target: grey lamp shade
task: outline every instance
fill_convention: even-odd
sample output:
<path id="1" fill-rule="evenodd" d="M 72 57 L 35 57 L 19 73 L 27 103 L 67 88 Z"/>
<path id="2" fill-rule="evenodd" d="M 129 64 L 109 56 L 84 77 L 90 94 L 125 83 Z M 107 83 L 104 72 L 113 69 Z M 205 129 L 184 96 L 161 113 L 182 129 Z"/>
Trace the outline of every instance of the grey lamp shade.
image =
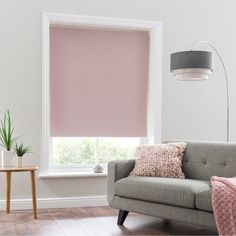
<path id="1" fill-rule="evenodd" d="M 181 80 L 201 80 L 208 79 L 211 74 L 213 70 L 212 55 L 212 53 L 207 51 L 182 51 L 180 52 L 176 52 L 171 54 L 171 57 L 170 70 L 173 74 L 176 79 Z"/>

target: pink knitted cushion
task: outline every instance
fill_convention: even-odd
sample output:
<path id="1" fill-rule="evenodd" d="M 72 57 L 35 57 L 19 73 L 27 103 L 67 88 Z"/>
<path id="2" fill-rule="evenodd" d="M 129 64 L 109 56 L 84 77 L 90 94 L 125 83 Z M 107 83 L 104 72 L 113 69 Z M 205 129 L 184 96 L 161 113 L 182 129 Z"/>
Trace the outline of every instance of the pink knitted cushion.
<path id="1" fill-rule="evenodd" d="M 179 142 L 177 143 L 171 143 L 155 145 L 151 145 L 141 146 L 137 147 L 136 154 L 136 160 L 134 168 L 130 174 L 132 176 L 143 176 L 162 177 L 185 178 L 184 174 L 182 171 L 182 161 L 186 147 L 186 143 Z"/>

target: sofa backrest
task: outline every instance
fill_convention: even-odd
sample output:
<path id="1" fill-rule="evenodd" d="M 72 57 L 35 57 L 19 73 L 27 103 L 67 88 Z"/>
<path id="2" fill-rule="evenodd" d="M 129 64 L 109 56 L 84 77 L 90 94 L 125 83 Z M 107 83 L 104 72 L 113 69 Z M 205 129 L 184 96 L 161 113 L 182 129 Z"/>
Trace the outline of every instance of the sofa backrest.
<path id="1" fill-rule="evenodd" d="M 187 147 L 183 161 L 183 171 L 185 174 L 186 178 L 195 179 L 206 180 L 210 180 L 211 176 L 215 176 L 230 177 L 236 176 L 236 143 L 221 143 L 199 142 L 187 142 Z"/>

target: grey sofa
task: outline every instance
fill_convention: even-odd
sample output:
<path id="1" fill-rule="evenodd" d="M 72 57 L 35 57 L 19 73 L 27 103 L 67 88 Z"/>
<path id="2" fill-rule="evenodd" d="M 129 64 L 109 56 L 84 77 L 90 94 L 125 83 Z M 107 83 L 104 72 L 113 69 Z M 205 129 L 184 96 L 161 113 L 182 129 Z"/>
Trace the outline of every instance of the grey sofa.
<path id="1" fill-rule="evenodd" d="M 187 147 L 183 161 L 183 171 L 185 174 L 186 179 L 151 177 L 128 177 L 135 164 L 135 160 L 119 161 L 113 161 L 108 163 L 108 202 L 111 207 L 119 209 L 118 225 L 122 225 L 127 216 L 129 211 L 172 220 L 176 220 L 184 222 L 212 228 L 216 227 L 211 201 L 211 186 L 209 181 L 211 176 L 218 176 L 231 177 L 236 176 L 236 144 L 224 143 L 187 142 Z"/>

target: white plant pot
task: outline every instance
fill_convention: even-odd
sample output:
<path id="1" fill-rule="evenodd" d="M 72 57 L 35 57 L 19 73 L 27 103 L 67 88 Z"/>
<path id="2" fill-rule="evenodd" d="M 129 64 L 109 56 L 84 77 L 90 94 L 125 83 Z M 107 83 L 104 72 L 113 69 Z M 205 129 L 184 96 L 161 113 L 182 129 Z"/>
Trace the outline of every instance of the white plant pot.
<path id="1" fill-rule="evenodd" d="M 22 167 L 23 165 L 23 157 L 18 157 L 17 155 L 16 160 L 16 166 L 18 167 Z"/>
<path id="2" fill-rule="evenodd" d="M 14 167 L 15 165 L 16 159 L 15 152 L 11 151 L 2 151 L 1 156 L 1 166 L 4 167 Z"/>
<path id="3" fill-rule="evenodd" d="M 94 169 L 94 173 L 102 173 L 103 171 L 103 167 L 99 164 L 98 164 L 94 167 L 93 171 Z"/>

